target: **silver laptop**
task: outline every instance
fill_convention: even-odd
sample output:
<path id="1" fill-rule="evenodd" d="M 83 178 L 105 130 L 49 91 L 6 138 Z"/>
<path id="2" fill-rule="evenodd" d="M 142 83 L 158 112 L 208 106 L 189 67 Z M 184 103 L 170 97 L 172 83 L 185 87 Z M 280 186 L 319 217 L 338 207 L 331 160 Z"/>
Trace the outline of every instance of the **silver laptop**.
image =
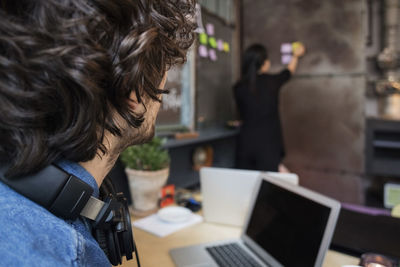
<path id="1" fill-rule="evenodd" d="M 236 169 L 209 167 L 205 167 L 200 170 L 200 180 L 202 199 L 202 204 L 203 216 L 205 221 L 242 227 L 245 221 L 248 211 L 252 194 L 253 194 L 257 182 L 261 173 L 260 171 L 256 171 Z M 268 175 L 276 179 L 280 179 L 297 185 L 299 180 L 297 175 L 293 173 L 283 173 L 267 172 Z"/>
<path id="2" fill-rule="evenodd" d="M 340 205 L 337 201 L 307 189 L 274 179 L 267 174 L 262 174 L 256 186 L 256 192 L 251 201 L 251 205 L 240 239 L 224 241 L 172 249 L 170 254 L 177 267 L 181 267 L 242 266 L 289 266 L 322 266 L 324 258 L 332 237 L 340 209 Z M 229 261 L 237 261 L 236 265 Z"/>

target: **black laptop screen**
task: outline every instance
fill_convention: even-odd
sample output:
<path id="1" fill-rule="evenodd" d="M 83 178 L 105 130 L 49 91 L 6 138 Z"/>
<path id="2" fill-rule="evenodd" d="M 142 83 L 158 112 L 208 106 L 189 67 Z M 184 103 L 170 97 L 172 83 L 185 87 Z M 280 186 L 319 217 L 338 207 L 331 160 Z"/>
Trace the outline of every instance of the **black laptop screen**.
<path id="1" fill-rule="evenodd" d="M 314 266 L 330 213 L 331 209 L 318 203 L 263 180 L 254 207 L 246 232 L 249 237 L 284 266 Z"/>

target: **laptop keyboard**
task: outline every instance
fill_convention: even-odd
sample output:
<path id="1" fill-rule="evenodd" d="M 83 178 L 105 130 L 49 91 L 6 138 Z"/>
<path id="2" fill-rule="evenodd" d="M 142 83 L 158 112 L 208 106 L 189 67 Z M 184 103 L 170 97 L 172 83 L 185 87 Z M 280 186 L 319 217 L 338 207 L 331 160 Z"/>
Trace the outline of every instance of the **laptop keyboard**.
<path id="1" fill-rule="evenodd" d="M 251 256 L 236 243 L 230 243 L 232 244 L 218 245 L 220 246 L 205 247 L 208 252 L 217 263 L 219 267 L 261 267 L 261 265 L 254 260 Z"/>

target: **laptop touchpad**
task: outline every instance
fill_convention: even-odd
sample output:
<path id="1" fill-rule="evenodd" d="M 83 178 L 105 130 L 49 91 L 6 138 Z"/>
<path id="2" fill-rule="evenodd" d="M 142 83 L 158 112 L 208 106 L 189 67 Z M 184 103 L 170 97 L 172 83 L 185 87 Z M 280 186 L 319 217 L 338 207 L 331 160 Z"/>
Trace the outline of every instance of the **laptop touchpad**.
<path id="1" fill-rule="evenodd" d="M 192 246 L 188 247 L 181 248 L 175 249 L 171 249 L 170 254 L 175 263 L 176 266 L 181 267 L 208 267 L 217 266 L 205 249 L 204 247 L 200 246 Z"/>

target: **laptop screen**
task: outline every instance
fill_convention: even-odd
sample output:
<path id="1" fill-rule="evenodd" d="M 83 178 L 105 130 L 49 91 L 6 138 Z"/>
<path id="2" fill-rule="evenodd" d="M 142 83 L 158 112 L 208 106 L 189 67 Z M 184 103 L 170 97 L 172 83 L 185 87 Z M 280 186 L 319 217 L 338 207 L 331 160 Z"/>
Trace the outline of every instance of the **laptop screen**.
<path id="1" fill-rule="evenodd" d="M 314 266 L 324 234 L 331 210 L 331 208 L 325 206 L 268 182 L 263 180 L 246 230 L 246 234 L 250 238 L 284 266 Z"/>

